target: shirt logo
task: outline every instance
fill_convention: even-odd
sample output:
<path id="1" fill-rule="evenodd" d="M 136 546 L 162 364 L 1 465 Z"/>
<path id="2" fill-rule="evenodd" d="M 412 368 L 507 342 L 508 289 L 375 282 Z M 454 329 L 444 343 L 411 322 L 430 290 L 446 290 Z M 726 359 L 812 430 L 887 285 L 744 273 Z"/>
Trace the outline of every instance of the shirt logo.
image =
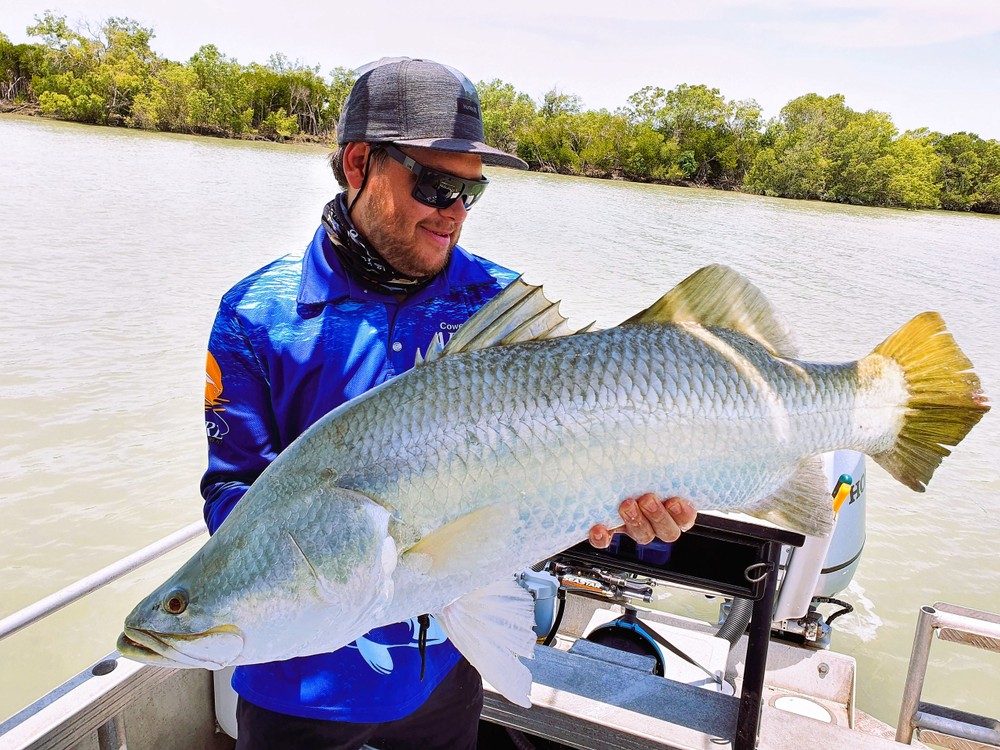
<path id="1" fill-rule="evenodd" d="M 223 436 L 229 433 L 229 425 L 221 414 L 227 410 L 222 404 L 229 403 L 228 399 L 222 398 L 223 388 L 221 368 L 210 350 L 207 354 L 205 392 L 206 431 L 208 439 L 213 442 L 221 442 Z"/>
<path id="2" fill-rule="evenodd" d="M 396 648 L 419 648 L 419 625 L 418 618 L 412 618 L 406 622 L 410 628 L 410 642 L 394 644 L 382 644 L 372 641 L 363 635 L 347 647 L 357 649 L 363 659 L 372 670 L 379 674 L 386 675 L 393 671 L 394 663 L 390 650 Z M 430 646 L 442 643 L 447 640 L 447 636 L 436 620 L 432 617 L 428 628 L 426 645 Z"/>

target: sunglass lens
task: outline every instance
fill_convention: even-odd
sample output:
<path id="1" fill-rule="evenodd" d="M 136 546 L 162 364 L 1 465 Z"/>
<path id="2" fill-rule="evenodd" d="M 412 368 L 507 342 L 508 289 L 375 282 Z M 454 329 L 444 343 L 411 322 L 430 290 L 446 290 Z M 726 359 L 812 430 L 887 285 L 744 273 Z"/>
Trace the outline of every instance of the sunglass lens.
<path id="1" fill-rule="evenodd" d="M 448 208 L 457 200 L 461 198 L 466 209 L 470 208 L 483 193 L 486 185 L 470 184 L 436 174 L 424 174 L 418 179 L 413 192 L 415 198 L 427 205 L 439 208 Z"/>
<path id="2" fill-rule="evenodd" d="M 466 192 L 462 197 L 466 209 L 471 208 L 479 199 L 482 195 L 485 189 L 485 185 L 469 185 Z"/>

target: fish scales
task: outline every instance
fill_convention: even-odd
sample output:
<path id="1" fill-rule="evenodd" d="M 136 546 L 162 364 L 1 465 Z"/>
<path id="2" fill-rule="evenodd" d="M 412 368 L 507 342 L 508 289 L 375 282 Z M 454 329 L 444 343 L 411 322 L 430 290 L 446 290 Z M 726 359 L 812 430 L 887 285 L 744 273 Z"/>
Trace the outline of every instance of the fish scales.
<path id="1" fill-rule="evenodd" d="M 327 480 L 375 498 L 421 536 L 477 508 L 499 502 L 523 502 L 522 514 L 547 533 L 562 529 L 551 545 L 578 538 L 595 522 L 612 522 L 618 501 L 626 494 L 647 490 L 690 497 L 701 509 L 728 509 L 762 498 L 775 480 L 792 475 L 802 455 L 852 444 L 853 366 L 786 365 L 747 337 L 726 337 L 726 344 L 742 358 L 737 363 L 682 327 L 631 326 L 539 343 L 492 348 L 433 362 L 387 385 L 376 394 L 330 417 L 339 438 L 335 448 L 320 434 L 291 447 L 288 459 L 310 465 L 327 465 L 335 474 Z M 324 455 L 307 458 L 298 451 L 321 451 Z"/>
<path id="2" fill-rule="evenodd" d="M 130 613 L 118 645 L 122 654 L 160 665 L 210 668 L 283 659 L 342 648 L 373 628 L 430 611 L 456 646 L 504 696 L 526 706 L 531 675 L 516 658 L 530 655 L 534 642 L 531 596 L 515 584 L 512 574 L 585 538 L 593 523 L 614 524 L 621 499 L 648 491 L 686 497 L 700 510 L 742 511 L 809 534 L 827 534 L 834 518 L 825 482 L 812 468 L 818 454 L 841 447 L 864 451 L 907 486 L 922 491 L 940 462 L 989 409 L 971 365 L 935 313 L 919 314 L 858 362 L 832 364 L 797 361 L 791 339 L 757 288 L 731 269 L 714 265 L 698 271 L 646 310 L 614 329 L 534 341 L 538 331 L 570 332 L 552 305 L 536 304 L 524 325 L 511 312 L 531 288 L 518 281 L 485 306 L 447 346 L 437 342 L 422 365 L 333 410 L 300 436 L 260 476 L 205 547 Z"/>

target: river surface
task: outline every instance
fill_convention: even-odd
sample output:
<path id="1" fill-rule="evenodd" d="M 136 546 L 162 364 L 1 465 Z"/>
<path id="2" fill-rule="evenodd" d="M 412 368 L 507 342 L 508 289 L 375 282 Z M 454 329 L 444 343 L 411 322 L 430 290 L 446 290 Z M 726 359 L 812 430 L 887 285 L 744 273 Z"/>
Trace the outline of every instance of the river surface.
<path id="1" fill-rule="evenodd" d="M 321 149 L 153 134 L 5 116 L 0 121 L 0 479 L 0 618 L 201 517 L 198 483 L 205 459 L 202 400 L 205 344 L 219 298 L 233 283 L 275 257 L 306 245 L 336 185 Z M 468 219 L 462 245 L 541 281 L 574 323 L 612 325 L 647 305 L 693 270 L 712 261 L 729 264 L 753 278 L 791 323 L 805 358 L 837 361 L 860 357 L 913 315 L 929 308 L 940 311 L 994 399 L 1000 398 L 1000 218 L 939 212 L 904 212 L 772 199 L 711 191 L 628 184 L 493 169 L 490 190 Z M 833 647 L 858 658 L 858 706 L 895 725 L 918 607 L 940 600 L 997 611 L 1000 607 L 1000 413 L 988 415 L 938 471 L 925 495 L 910 492 L 869 461 L 867 543 L 857 577 L 843 595 L 857 610 L 837 622 Z M 0 719 L 113 650 L 122 619 L 135 603 L 194 550 L 189 546 L 0 643 Z M 999 660 L 987 653 L 935 642 L 924 699 L 1000 717 Z"/>

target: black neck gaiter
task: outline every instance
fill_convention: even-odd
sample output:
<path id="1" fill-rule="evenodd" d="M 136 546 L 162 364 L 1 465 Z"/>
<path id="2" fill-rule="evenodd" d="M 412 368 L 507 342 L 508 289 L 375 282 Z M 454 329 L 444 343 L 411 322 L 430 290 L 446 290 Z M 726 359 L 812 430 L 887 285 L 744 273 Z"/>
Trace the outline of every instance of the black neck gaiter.
<path id="1" fill-rule="evenodd" d="M 346 193 L 340 193 L 324 207 L 322 223 L 343 267 L 354 278 L 379 291 L 394 295 L 409 295 L 429 285 L 434 277 L 412 277 L 397 271 L 369 244 L 362 237 L 349 218 L 346 208 Z"/>

